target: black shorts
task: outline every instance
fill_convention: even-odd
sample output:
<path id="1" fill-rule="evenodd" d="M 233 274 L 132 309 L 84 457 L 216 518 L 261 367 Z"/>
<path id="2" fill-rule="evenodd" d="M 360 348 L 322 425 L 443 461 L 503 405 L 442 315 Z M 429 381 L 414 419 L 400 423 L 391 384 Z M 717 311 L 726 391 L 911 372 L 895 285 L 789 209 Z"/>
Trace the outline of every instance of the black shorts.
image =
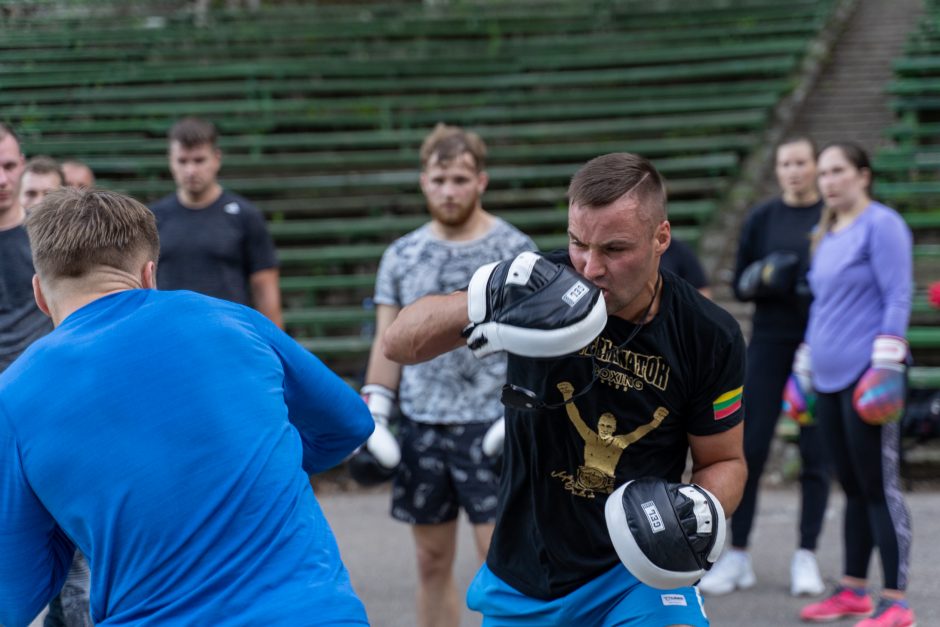
<path id="1" fill-rule="evenodd" d="M 493 461 L 483 453 L 481 443 L 491 422 L 450 425 L 419 424 L 406 418 L 402 421 L 401 444 L 402 454 L 401 463 L 394 479 L 391 512 L 393 518 L 412 524 L 439 524 L 456 519 L 460 506 L 465 510 L 472 524 L 494 523 L 496 514 L 498 479 Z"/>

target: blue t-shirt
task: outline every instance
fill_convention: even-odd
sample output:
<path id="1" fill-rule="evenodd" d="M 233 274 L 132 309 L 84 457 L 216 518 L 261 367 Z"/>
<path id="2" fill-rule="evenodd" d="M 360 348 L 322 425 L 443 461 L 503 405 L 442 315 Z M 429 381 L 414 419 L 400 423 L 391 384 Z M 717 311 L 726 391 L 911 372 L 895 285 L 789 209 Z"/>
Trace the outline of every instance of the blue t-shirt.
<path id="1" fill-rule="evenodd" d="M 373 421 L 360 397 L 336 375 L 264 317 L 245 307 L 188 292 L 129 290 L 105 296 L 72 313 L 52 333 L 37 341 L 0 378 L 0 624 L 25 626 L 62 585 L 76 546 L 88 557 L 92 573 L 91 614 L 98 625 L 332 625 L 368 624 L 364 608 L 352 589 L 333 536 L 309 485 L 308 474 L 333 467 L 371 434 Z"/>

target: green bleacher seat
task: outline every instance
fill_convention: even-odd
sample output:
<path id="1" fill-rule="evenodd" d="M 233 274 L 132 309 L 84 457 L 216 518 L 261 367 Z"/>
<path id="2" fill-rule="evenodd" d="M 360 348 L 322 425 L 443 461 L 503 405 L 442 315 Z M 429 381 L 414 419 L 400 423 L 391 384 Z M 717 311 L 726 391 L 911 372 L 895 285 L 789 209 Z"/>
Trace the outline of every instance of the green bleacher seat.
<path id="1" fill-rule="evenodd" d="M 210 118 L 221 128 L 222 184 L 254 201 L 266 214 L 283 262 L 281 281 L 287 328 L 305 345 L 349 373 L 358 371 L 371 344 L 372 311 L 361 305 L 372 293 L 377 261 L 389 242 L 429 219 L 418 184 L 418 146 L 431 127 L 441 120 L 478 131 L 488 144 L 489 184 L 483 206 L 530 233 L 542 248 L 565 246 L 567 180 L 584 161 L 605 152 L 632 151 L 649 156 L 667 179 L 674 236 L 693 244 L 724 204 L 746 158 L 759 148 L 776 106 L 793 88 L 795 74 L 831 15 L 835 0 L 699 0 L 695 2 L 614 0 L 574 3 L 561 0 L 468 0 L 432 7 L 420 2 L 306 3 L 287 1 L 267 4 L 255 15 L 215 12 L 211 28 L 196 28 L 183 12 L 167 12 L 166 3 L 101 1 L 92 4 L 95 20 L 81 17 L 82 2 L 52 3 L 42 19 L 25 16 L 0 24 L 0 107 L 20 133 L 27 153 L 85 159 L 96 171 L 100 186 L 125 191 L 147 203 L 174 190 L 166 162 L 166 130 L 176 118 L 190 113 Z M 116 17 L 118 7 L 135 17 Z"/>

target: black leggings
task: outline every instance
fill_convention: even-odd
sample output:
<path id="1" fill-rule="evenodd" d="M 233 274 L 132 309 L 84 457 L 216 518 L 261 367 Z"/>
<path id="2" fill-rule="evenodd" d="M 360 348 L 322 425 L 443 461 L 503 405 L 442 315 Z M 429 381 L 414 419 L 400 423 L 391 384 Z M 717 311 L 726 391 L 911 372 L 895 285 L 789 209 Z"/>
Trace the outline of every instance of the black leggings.
<path id="1" fill-rule="evenodd" d="M 832 455 L 838 477 L 846 496 L 844 519 L 844 575 L 866 580 L 869 562 L 874 546 L 878 547 L 883 570 L 884 587 L 888 589 L 905 590 L 908 582 L 911 541 L 911 519 L 900 489 L 899 466 L 900 432 L 898 423 L 874 427 L 863 422 L 852 406 L 853 385 L 839 392 L 818 394 L 816 409 L 817 419 Z"/>
<path id="2" fill-rule="evenodd" d="M 742 499 L 731 520 L 731 540 L 734 547 L 746 549 L 756 510 L 759 484 L 770 449 L 776 426 L 781 410 L 783 388 L 790 373 L 793 359 L 798 343 L 786 342 L 772 342 L 755 339 L 748 346 L 746 379 L 744 393 L 745 406 L 744 449 L 749 473 Z M 821 531 L 829 493 L 830 473 L 827 454 L 819 427 L 801 427 L 799 441 L 802 464 L 800 477 L 802 502 L 799 529 L 799 547 L 815 551 L 818 537 Z"/>

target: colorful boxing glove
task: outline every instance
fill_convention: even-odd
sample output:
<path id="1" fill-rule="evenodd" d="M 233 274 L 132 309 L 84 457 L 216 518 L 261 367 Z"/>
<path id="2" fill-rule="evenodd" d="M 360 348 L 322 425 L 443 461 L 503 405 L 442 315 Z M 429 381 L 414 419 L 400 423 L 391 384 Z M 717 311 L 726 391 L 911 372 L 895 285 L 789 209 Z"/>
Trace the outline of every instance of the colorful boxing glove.
<path id="1" fill-rule="evenodd" d="M 883 335 L 876 337 L 873 346 L 871 365 L 858 382 L 853 393 L 853 406 L 864 422 L 873 425 L 881 425 L 899 420 L 903 414 L 906 394 L 906 361 L 908 353 L 908 344 L 903 338 Z"/>
<path id="2" fill-rule="evenodd" d="M 783 413 L 803 427 L 814 424 L 814 413 L 816 396 L 811 384 L 811 352 L 808 344 L 802 343 L 797 350 L 793 361 L 792 372 L 786 383 L 783 394 Z"/>
<path id="3" fill-rule="evenodd" d="M 388 427 L 389 419 L 393 411 L 395 395 L 393 391 L 386 387 L 378 384 L 368 384 L 362 387 L 360 394 L 366 403 L 375 422 L 375 430 L 364 445 L 381 466 L 390 469 L 397 467 L 401 458 L 401 452 L 397 440 Z"/>

